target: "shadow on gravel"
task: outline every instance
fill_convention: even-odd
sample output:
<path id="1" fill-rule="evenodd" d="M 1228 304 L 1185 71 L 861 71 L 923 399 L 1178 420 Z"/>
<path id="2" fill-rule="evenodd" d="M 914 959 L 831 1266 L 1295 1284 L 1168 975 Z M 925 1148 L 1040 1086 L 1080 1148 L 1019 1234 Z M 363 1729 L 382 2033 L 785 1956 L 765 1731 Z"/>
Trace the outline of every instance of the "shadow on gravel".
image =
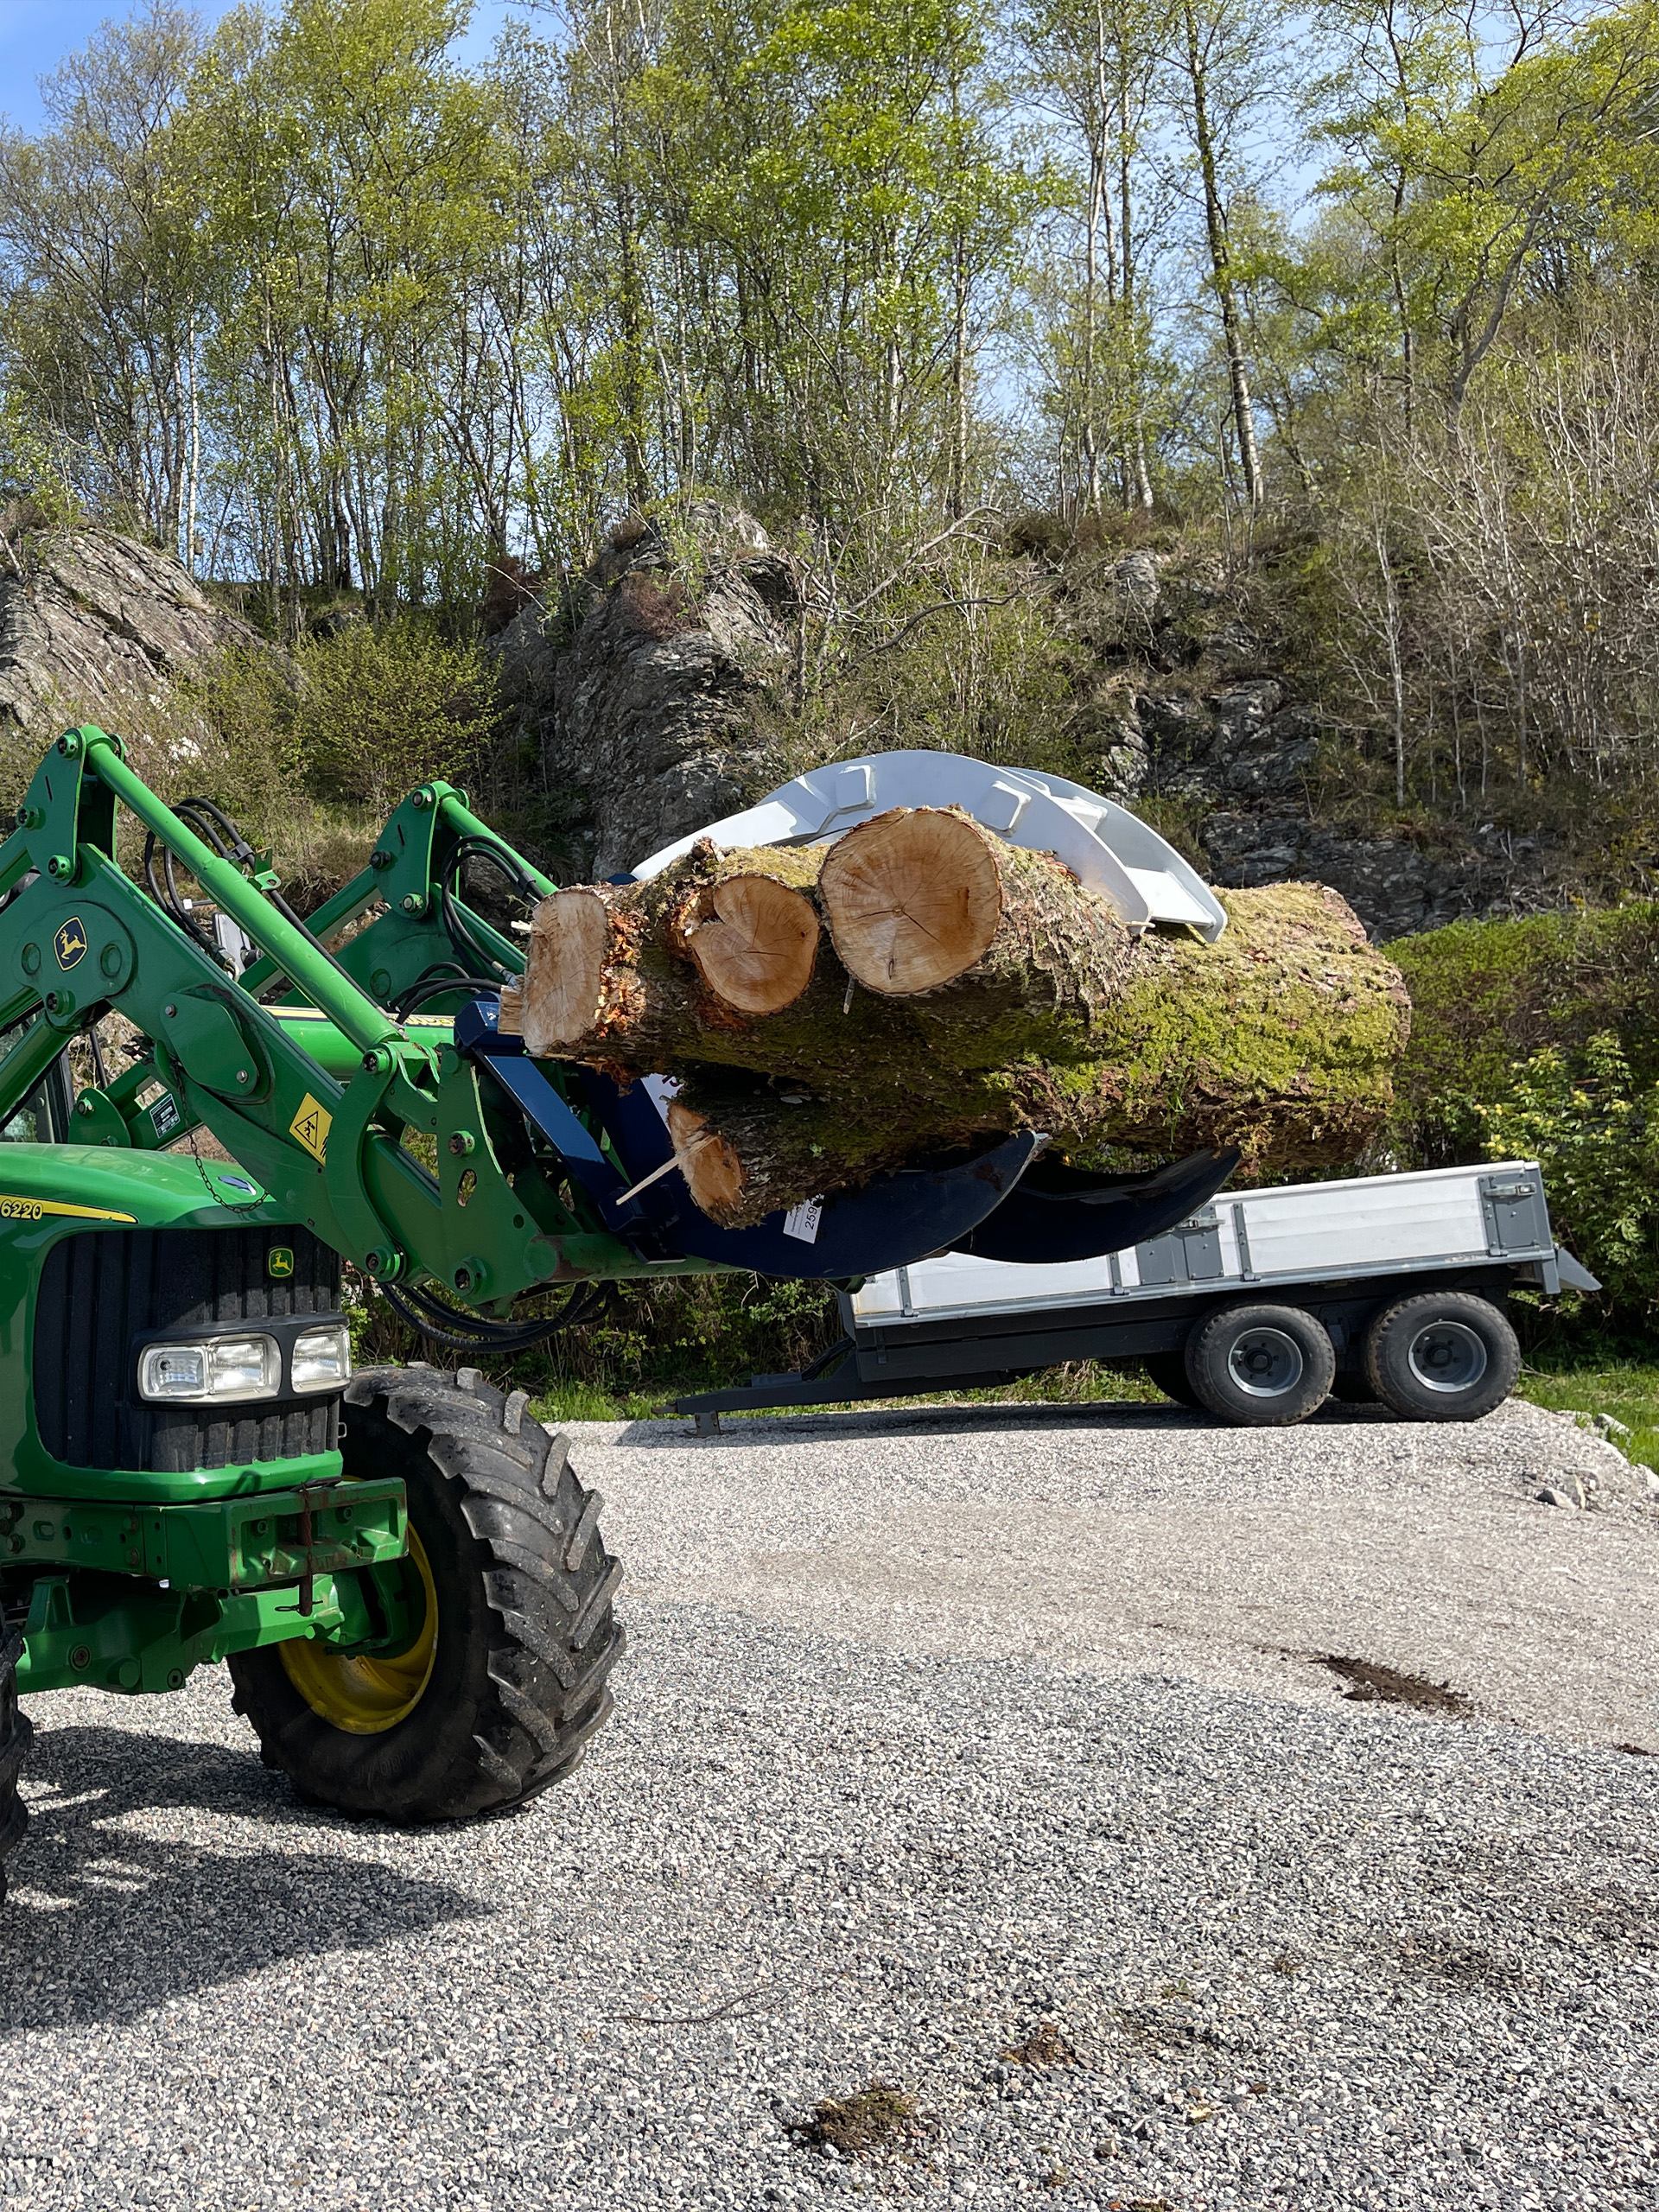
<path id="1" fill-rule="evenodd" d="M 251 1753 L 94 1726 L 42 1732 L 23 1772 L 31 1822 L 10 1867 L 13 1891 L 0 1916 L 0 2021 L 6 2028 L 55 2027 L 69 2022 L 122 2021 L 168 2000 L 297 1958 L 342 1948 L 372 1948 L 448 1922 L 486 1916 L 486 1909 L 457 1890 L 353 1858 L 339 1847 L 348 1822 L 301 1808 Z M 254 1820 L 289 1833 L 270 1847 L 224 1853 L 115 1825 L 123 1816 L 179 1807 Z M 316 1851 L 297 1847 L 305 1832 L 334 1839 Z"/>
<path id="2" fill-rule="evenodd" d="M 713 1437 L 696 1437 L 690 1417 L 664 1416 L 631 1421 L 616 1435 L 617 1445 L 657 1448 L 690 1446 L 715 1450 L 733 1446 L 792 1444 L 816 1438 L 878 1438 L 899 1433 L 953 1434 L 1004 1433 L 1049 1427 L 1109 1427 L 1119 1431 L 1165 1433 L 1193 1430 L 1228 1433 L 1207 1415 L 1169 1402 L 1104 1400 L 1078 1403 L 1022 1402 L 958 1406 L 926 1405 L 752 1415 L 722 1414 L 721 1433 Z M 1340 1404 L 1332 1401 L 1313 1415 L 1311 1425 L 1350 1427 L 1393 1423 L 1396 1417 L 1379 1406 Z"/>

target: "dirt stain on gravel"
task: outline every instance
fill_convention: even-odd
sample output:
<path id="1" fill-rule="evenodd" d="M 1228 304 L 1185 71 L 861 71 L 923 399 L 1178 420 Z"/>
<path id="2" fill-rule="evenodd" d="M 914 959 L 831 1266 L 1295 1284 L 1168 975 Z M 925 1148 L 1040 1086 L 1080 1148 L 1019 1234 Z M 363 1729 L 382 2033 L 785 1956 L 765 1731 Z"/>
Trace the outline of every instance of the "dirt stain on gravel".
<path id="1" fill-rule="evenodd" d="M 1443 1934 L 1408 1935 L 1395 1947 L 1397 1966 L 1412 1977 L 1448 1986 L 1487 1983 L 1518 1986 L 1520 1980 L 1510 1961 L 1497 1956 L 1486 1948 Z"/>
<path id="2" fill-rule="evenodd" d="M 847 2158 L 866 2158 L 913 2139 L 920 2132 L 916 2099 L 887 2083 L 873 2081 L 866 2088 L 846 2098 L 820 2100 L 809 2118 L 791 2123 L 790 2131 L 798 2140 L 817 2147 L 830 2146 Z"/>
<path id="3" fill-rule="evenodd" d="M 1317 1662 L 1351 1685 L 1343 1694 L 1351 1701 L 1397 1704 L 1450 1718 L 1466 1717 L 1473 1712 L 1472 1700 L 1446 1683 L 1437 1684 L 1377 1662 L 1333 1655 L 1317 1655 Z"/>
<path id="4" fill-rule="evenodd" d="M 1053 2021 L 1042 2021 L 1023 2042 L 1002 2050 L 999 2055 L 1004 2063 L 1033 2067 L 1075 2067 L 1080 2063 L 1077 2052 Z"/>
<path id="5" fill-rule="evenodd" d="M 1177 2004 L 1147 2001 L 1119 2005 L 1115 2010 L 1118 2024 L 1124 2035 L 1152 2050 L 1187 2052 L 1198 2048 L 1217 2050 L 1230 2048 L 1229 2039 L 1204 2019 L 1193 2018 L 1189 2009 Z"/>

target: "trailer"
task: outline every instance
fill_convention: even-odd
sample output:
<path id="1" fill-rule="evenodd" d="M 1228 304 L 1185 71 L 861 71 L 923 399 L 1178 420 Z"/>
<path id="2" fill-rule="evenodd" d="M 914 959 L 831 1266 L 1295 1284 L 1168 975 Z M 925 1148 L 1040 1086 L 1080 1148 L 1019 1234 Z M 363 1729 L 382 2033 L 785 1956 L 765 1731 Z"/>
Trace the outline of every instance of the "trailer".
<path id="1" fill-rule="evenodd" d="M 1510 1395 L 1520 1370 L 1520 1349 L 1505 1307 L 1511 1288 L 1598 1290 L 1598 1281 L 1554 1240 L 1539 1164 L 1515 1161 L 1221 1192 L 1160 1236 L 1103 1256 L 1047 1265 L 1016 1264 L 953 1250 L 875 1275 L 839 1293 L 844 1337 L 802 1373 L 754 1376 L 747 1386 L 679 1397 L 675 1409 L 712 1434 L 722 1413 L 776 1410 L 1004 1384 L 1062 1363 L 1085 1360 L 1139 1365 L 1170 1398 L 1236 1426 L 1286 1426 L 1305 1420 L 1328 1399 L 1379 1403 L 1413 1421 L 1463 1421 L 1481 1418 Z"/>

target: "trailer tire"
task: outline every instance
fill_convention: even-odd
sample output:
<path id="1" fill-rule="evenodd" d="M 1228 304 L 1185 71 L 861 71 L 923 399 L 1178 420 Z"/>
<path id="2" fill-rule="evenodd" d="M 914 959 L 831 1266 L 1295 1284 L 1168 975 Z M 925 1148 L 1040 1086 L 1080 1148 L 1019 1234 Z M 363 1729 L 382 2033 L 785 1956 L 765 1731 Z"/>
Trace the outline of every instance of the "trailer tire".
<path id="1" fill-rule="evenodd" d="M 1194 1328 L 1186 1343 L 1185 1364 L 1189 1382 L 1202 1404 L 1218 1418 L 1236 1426 L 1289 1426 L 1306 1419 L 1328 1397 L 1335 1375 L 1335 1354 L 1328 1334 L 1317 1318 L 1295 1306 L 1253 1302 L 1224 1306 L 1211 1313 Z"/>
<path id="2" fill-rule="evenodd" d="M 302 1801 L 410 1824 L 487 1814 L 517 1806 L 571 1772 L 613 1707 L 607 1680 L 626 1643 L 611 1610 L 620 1572 L 596 1531 L 602 1499 L 582 1488 L 568 1463 L 565 1442 L 524 1417 L 523 1394 L 506 1399 L 471 1370 L 379 1369 L 359 1373 L 347 1388 L 343 1459 L 347 1477 L 402 1475 L 407 1487 L 411 1540 L 405 1587 L 420 1627 L 405 1653 L 353 1661 L 308 1639 L 232 1657 L 235 1705 L 254 1727 L 265 1763 L 287 1772 Z"/>
<path id="3" fill-rule="evenodd" d="M 28 1812 L 18 1789 L 19 1772 L 32 1738 L 32 1725 L 17 1706 L 16 1669 L 23 1648 L 22 1637 L 0 1637 L 0 1904 L 3 1904 L 7 1888 L 5 1860 L 18 1845 L 28 1822 Z"/>
<path id="4" fill-rule="evenodd" d="M 1487 1299 L 1465 1292 L 1430 1292 L 1400 1300 L 1380 1313 L 1368 1330 L 1364 1349 L 1365 1371 L 1379 1398 L 1400 1416 L 1414 1421 L 1465 1421 L 1483 1417 L 1508 1398 L 1520 1373 L 1521 1354 L 1516 1333 L 1504 1313 Z"/>
<path id="5" fill-rule="evenodd" d="M 1147 1378 L 1159 1391 L 1179 1405 L 1195 1410 L 1205 1410 L 1187 1375 L 1184 1353 L 1179 1350 L 1143 1356 L 1142 1365 Z"/>

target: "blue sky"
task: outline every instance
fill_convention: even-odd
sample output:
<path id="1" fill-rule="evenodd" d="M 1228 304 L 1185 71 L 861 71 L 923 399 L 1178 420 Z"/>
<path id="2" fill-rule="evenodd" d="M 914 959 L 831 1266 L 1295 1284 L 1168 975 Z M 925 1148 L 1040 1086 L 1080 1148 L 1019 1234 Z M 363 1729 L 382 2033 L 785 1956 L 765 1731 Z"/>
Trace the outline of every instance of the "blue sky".
<path id="1" fill-rule="evenodd" d="M 65 55 L 84 43 L 102 21 L 137 11 L 115 0 L 0 0 L 0 113 L 15 124 L 32 129 L 41 119 L 35 80 L 53 69 Z M 458 50 L 467 56 L 484 54 L 492 44 L 498 29 L 510 13 L 510 0 L 475 0 L 473 24 Z M 195 0 L 194 12 L 208 25 L 227 13 L 234 0 Z"/>

